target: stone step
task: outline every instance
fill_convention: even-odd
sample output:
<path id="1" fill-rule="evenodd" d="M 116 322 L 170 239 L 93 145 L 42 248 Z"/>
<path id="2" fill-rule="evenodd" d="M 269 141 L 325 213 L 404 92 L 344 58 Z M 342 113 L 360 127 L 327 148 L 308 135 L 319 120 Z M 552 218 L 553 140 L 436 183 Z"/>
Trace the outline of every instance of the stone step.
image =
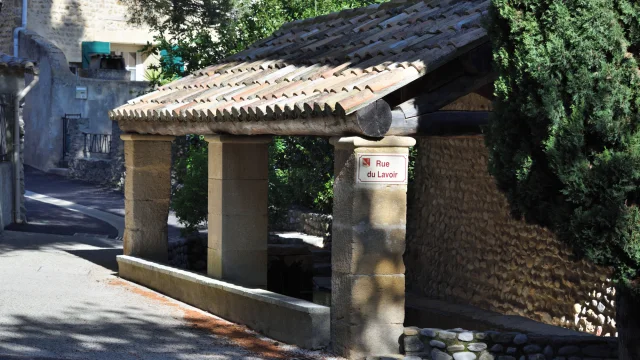
<path id="1" fill-rule="evenodd" d="M 323 245 L 323 238 L 321 237 L 309 235 L 303 233 L 295 232 L 270 232 L 268 237 L 269 243 L 274 244 L 306 244 L 311 248 L 315 248 L 322 249 Z"/>
<path id="2" fill-rule="evenodd" d="M 47 172 L 55 175 L 67 177 L 69 174 L 69 169 L 67 168 L 52 168 L 47 171 Z"/>
<path id="3" fill-rule="evenodd" d="M 323 276 L 330 277 L 331 275 L 331 263 L 318 263 L 314 262 L 313 267 L 313 272 L 314 276 Z"/>

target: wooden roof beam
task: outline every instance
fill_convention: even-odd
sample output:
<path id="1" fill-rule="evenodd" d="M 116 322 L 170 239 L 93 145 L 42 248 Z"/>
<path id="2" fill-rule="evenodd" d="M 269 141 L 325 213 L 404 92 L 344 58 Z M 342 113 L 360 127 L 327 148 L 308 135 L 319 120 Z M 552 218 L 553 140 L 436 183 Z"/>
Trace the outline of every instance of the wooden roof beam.
<path id="1" fill-rule="evenodd" d="M 349 115 L 339 116 L 319 114 L 315 117 L 299 118 L 294 119 L 280 118 L 265 119 L 260 121 L 190 121 L 180 122 L 156 120 L 146 121 L 120 119 L 118 123 L 123 132 L 128 132 L 144 134 L 172 135 L 177 136 L 191 134 L 207 135 L 212 134 L 261 135 L 304 136 L 361 136 L 369 138 L 380 138 L 386 135 L 392 123 L 391 110 L 389 104 L 383 100 L 377 100 Z"/>
<path id="2" fill-rule="evenodd" d="M 392 125 L 387 135 L 406 136 L 416 135 L 423 136 L 447 136 L 478 135 L 483 133 L 483 127 L 487 125 L 491 111 L 438 111 L 409 118 L 405 118 L 403 113 L 399 110 L 394 110 L 392 113 Z"/>

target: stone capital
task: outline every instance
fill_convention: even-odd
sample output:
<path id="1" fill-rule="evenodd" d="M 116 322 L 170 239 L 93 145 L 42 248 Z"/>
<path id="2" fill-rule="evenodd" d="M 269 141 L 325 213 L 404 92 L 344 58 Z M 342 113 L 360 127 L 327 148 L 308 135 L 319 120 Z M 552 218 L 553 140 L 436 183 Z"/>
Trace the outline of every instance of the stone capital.
<path id="1" fill-rule="evenodd" d="M 383 147 L 387 148 L 392 147 L 404 147 L 408 148 L 412 147 L 416 144 L 416 140 L 414 138 L 402 136 L 388 136 L 381 139 L 374 140 L 370 140 L 354 136 L 352 137 L 334 137 L 330 139 L 330 142 L 335 148 L 348 149 L 363 147 L 372 148 Z"/>
<path id="2" fill-rule="evenodd" d="M 267 135 L 244 136 L 240 135 L 205 135 L 205 140 L 210 143 L 236 143 L 259 144 L 266 144 L 272 142 L 272 137 Z"/>
<path id="3" fill-rule="evenodd" d="M 126 141 L 172 141 L 176 138 L 174 136 L 158 135 L 139 134 L 135 133 L 126 133 L 120 135 L 121 140 Z"/>

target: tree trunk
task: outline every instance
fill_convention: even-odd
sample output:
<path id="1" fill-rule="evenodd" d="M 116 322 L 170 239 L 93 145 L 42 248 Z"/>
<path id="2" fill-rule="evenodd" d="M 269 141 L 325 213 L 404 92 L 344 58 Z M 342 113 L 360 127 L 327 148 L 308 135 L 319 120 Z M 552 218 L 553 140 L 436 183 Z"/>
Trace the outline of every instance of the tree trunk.
<path id="1" fill-rule="evenodd" d="M 640 359 L 640 295 L 634 295 L 630 288 L 621 283 L 617 288 L 616 313 L 617 322 L 616 324 L 618 332 L 619 342 L 619 360 L 636 360 Z"/>

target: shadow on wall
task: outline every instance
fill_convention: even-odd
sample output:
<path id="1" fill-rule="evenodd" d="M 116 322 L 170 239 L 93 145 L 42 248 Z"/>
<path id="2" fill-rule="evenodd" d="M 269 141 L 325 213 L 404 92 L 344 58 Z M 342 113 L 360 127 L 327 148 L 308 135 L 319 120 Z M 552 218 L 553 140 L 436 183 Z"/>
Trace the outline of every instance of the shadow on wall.
<path id="1" fill-rule="evenodd" d="M 416 180 L 414 184 L 407 240 L 406 262 L 409 291 L 433 299 L 472 305 L 503 314 L 522 316 L 549 324 L 606 336 L 615 335 L 615 291 L 610 282 L 610 271 L 585 260 L 576 261 L 570 248 L 560 242 L 548 230 L 511 218 L 506 198 L 497 188 L 487 169 L 487 151 L 482 136 L 461 137 L 426 137 L 419 139 L 420 152 L 416 164 Z"/>
<path id="2" fill-rule="evenodd" d="M 350 358 L 365 354 L 375 354 L 398 353 L 404 319 L 405 281 L 402 255 L 404 251 L 406 213 L 405 194 L 397 185 L 383 185 L 365 186 L 356 183 L 357 152 L 352 149 L 335 149 L 335 171 L 332 256 L 332 345 L 337 353 Z"/>

